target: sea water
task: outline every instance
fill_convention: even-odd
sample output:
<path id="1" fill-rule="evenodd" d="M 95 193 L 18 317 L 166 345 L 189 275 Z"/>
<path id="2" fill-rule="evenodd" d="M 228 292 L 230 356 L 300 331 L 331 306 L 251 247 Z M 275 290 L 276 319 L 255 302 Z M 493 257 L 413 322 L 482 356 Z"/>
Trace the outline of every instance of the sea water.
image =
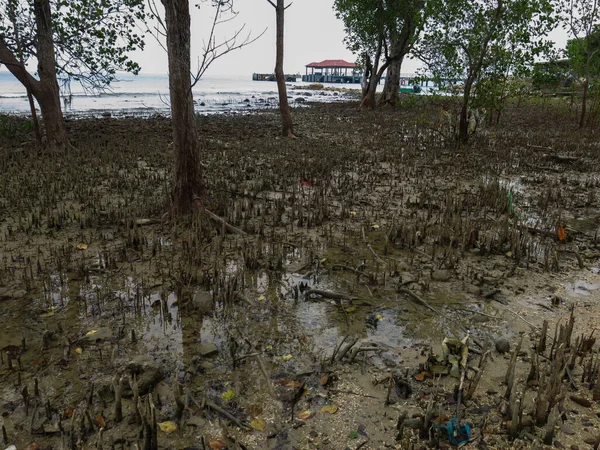
<path id="1" fill-rule="evenodd" d="M 169 114 L 169 81 L 167 75 L 144 75 L 119 74 L 114 82 L 102 92 L 87 92 L 78 82 L 72 82 L 69 88 L 61 87 L 61 97 L 65 116 L 101 116 L 111 115 L 122 116 L 127 115 L 146 116 L 154 114 Z M 198 113 L 241 112 L 262 108 L 273 108 L 278 107 L 277 83 L 268 81 L 253 81 L 249 76 L 204 77 L 193 88 L 195 108 Z M 22 114 L 26 115 L 30 114 L 29 105 L 24 87 L 8 72 L 0 71 L 0 113 Z M 308 90 L 309 83 L 296 82 L 287 84 L 290 104 L 299 106 L 309 102 L 323 102 L 342 101 L 354 98 L 353 94 L 344 91 L 336 92 L 328 90 Z M 327 87 L 360 89 L 360 85 L 323 84 Z"/>

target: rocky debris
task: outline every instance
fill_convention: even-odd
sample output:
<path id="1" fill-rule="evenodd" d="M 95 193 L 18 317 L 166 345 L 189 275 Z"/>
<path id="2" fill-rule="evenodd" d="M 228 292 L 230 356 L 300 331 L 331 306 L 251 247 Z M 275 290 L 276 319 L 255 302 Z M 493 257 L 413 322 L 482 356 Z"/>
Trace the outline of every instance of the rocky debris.
<path id="1" fill-rule="evenodd" d="M 469 284 L 465 286 L 466 293 L 467 292 L 473 295 L 480 295 L 481 293 L 481 288 L 472 284 Z"/>
<path id="2" fill-rule="evenodd" d="M 431 274 L 431 279 L 435 281 L 446 282 L 450 280 L 451 278 L 451 273 L 447 270 L 434 270 Z"/>
<path id="3" fill-rule="evenodd" d="M 208 357 L 216 355 L 218 352 L 218 347 L 213 343 L 201 343 L 198 347 L 198 351 L 200 355 L 204 357 Z"/>
<path id="4" fill-rule="evenodd" d="M 566 423 L 562 423 L 559 427 L 562 432 L 568 435 L 572 435 L 576 434 L 574 430 L 568 425 Z"/>
<path id="5" fill-rule="evenodd" d="M 13 288 L 9 286 L 10 287 L 0 287 L 0 301 L 14 299 L 22 298 L 26 296 L 27 292 L 23 289 Z"/>
<path id="6" fill-rule="evenodd" d="M 495 342 L 495 347 L 498 352 L 498 353 L 503 354 L 510 352 L 510 343 L 507 339 L 501 338 Z"/>
<path id="7" fill-rule="evenodd" d="M 191 427 L 201 428 L 205 426 L 206 424 L 206 420 L 198 416 L 192 416 L 186 421 L 185 425 Z"/>
<path id="8" fill-rule="evenodd" d="M 409 272 L 401 272 L 400 277 L 400 282 L 405 285 L 416 282 L 417 281 L 417 277 L 411 273 Z"/>
<path id="9" fill-rule="evenodd" d="M 155 219 L 143 218 L 142 218 L 135 220 L 135 222 L 134 222 L 136 226 L 147 226 L 159 223 L 159 221 Z"/>
<path id="10" fill-rule="evenodd" d="M 159 364 L 152 358 L 146 355 L 137 355 L 130 360 L 125 366 L 125 371 L 132 375 L 136 376 L 139 388 L 140 395 L 144 395 L 152 390 L 164 377 L 163 371 Z"/>
<path id="11" fill-rule="evenodd" d="M 574 395 L 569 398 L 575 403 L 581 406 L 586 407 L 588 408 L 592 406 L 592 402 L 589 400 L 583 397 L 575 396 Z"/>
<path id="12" fill-rule="evenodd" d="M 199 290 L 194 293 L 191 304 L 192 309 L 196 312 L 205 315 L 209 315 L 213 313 L 214 309 L 214 303 L 212 295 L 209 291 Z"/>
<path id="13" fill-rule="evenodd" d="M 215 368 L 215 364 L 209 361 L 202 361 L 199 366 L 202 370 L 206 371 L 211 370 Z"/>
<path id="14" fill-rule="evenodd" d="M 107 341 L 112 340 L 114 336 L 111 328 L 107 327 L 103 327 L 95 330 L 91 330 L 85 335 L 81 339 L 82 343 L 92 344 L 101 343 Z"/>

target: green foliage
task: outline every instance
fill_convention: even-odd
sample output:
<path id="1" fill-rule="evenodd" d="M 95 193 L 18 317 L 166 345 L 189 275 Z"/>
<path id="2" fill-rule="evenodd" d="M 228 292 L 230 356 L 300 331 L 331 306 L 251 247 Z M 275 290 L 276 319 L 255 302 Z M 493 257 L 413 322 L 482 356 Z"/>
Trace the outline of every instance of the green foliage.
<path id="1" fill-rule="evenodd" d="M 32 122 L 28 120 L 21 117 L 13 116 L 6 114 L 0 114 L 0 137 L 11 138 L 29 133 L 32 129 Z"/>
<path id="2" fill-rule="evenodd" d="M 384 57 L 393 59 L 395 43 L 401 36 L 402 31 L 413 30 L 407 34 L 410 44 L 406 47 L 411 48 L 419 33 L 415 31 L 422 26 L 422 10 L 426 0 L 334 0 L 334 8 L 337 17 L 343 21 L 345 28 L 345 36 L 344 41 L 348 49 L 358 56 L 357 64 L 362 67 L 368 66 L 367 60 L 375 62 L 374 55 L 383 48 Z"/>
<path id="3" fill-rule="evenodd" d="M 585 78 L 589 77 L 594 79 L 600 76 L 600 25 L 595 25 L 594 29 L 591 34 L 583 38 L 579 38 L 571 39 L 567 42 L 566 51 L 567 56 L 574 75 L 579 78 Z"/>
<path id="4" fill-rule="evenodd" d="M 380 0 L 334 0 L 334 8 L 337 17 L 343 21 L 345 28 L 345 35 L 344 42 L 349 50 L 356 54 L 370 54 L 375 53 L 379 35 L 383 32 L 385 15 L 379 6 Z"/>
<path id="5" fill-rule="evenodd" d="M 428 18 L 424 35 L 419 46 L 419 52 L 435 79 L 442 85 L 459 83 L 468 78 L 476 81 L 478 77 L 484 77 L 486 73 L 521 72 L 531 65 L 534 59 L 550 49 L 551 45 L 545 38 L 554 25 L 553 6 L 550 0 L 439 0 L 428 3 Z"/>
<path id="6" fill-rule="evenodd" d="M 450 92 L 457 92 L 457 87 L 463 94 L 462 108 L 478 106 L 484 106 L 500 111 L 505 100 L 514 92 L 520 92 L 524 86 L 519 86 L 518 80 L 529 75 L 535 59 L 550 51 L 552 43 L 545 38 L 555 25 L 553 0 L 433 0 L 428 3 L 427 18 L 424 34 L 418 45 L 418 53 L 439 86 Z M 466 140 L 463 127 L 460 138 Z M 463 115 L 461 121 L 467 120 Z"/>
<path id="7" fill-rule="evenodd" d="M 137 74 L 141 67 L 129 58 L 129 53 L 144 47 L 143 33 L 138 26 L 146 20 L 144 0 L 50 0 L 52 15 L 56 69 L 59 78 L 79 81 L 87 88 L 96 89 L 104 87 L 114 79 L 117 71 L 124 70 Z M 33 6 L 35 0 L 0 0 L 0 37 L 17 58 L 25 62 L 36 59 L 37 38 Z"/>
<path id="8" fill-rule="evenodd" d="M 569 61 L 567 60 L 552 60 L 547 62 L 539 63 L 534 64 L 532 75 L 532 81 L 534 89 L 555 89 L 561 87 L 569 87 L 571 83 L 572 73 Z"/>

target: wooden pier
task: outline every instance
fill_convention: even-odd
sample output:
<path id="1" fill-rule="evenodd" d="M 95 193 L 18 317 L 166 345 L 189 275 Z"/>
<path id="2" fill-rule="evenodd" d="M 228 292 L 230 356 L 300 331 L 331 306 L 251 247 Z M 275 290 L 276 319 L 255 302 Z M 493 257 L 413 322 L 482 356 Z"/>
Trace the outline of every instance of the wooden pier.
<path id="1" fill-rule="evenodd" d="M 311 83 L 336 83 L 345 84 L 347 83 L 360 84 L 362 80 L 362 72 L 356 64 L 339 59 L 337 60 L 326 60 L 319 62 L 314 62 L 305 66 L 306 70 L 306 74 L 301 76 L 301 81 Z M 401 74 L 399 91 L 409 93 L 419 93 L 425 88 L 434 88 L 438 86 L 432 81 L 414 74 Z M 271 73 L 264 74 L 258 73 L 254 73 L 252 79 L 255 81 L 276 81 L 275 74 Z M 297 82 L 300 77 L 300 74 L 285 74 L 286 82 Z M 382 77 L 380 82 L 384 81 L 386 77 Z"/>
<path id="2" fill-rule="evenodd" d="M 269 73 L 265 74 L 259 73 L 254 73 L 252 77 L 253 82 L 254 81 L 276 81 L 276 77 L 274 73 Z M 285 81 L 288 82 L 297 82 L 300 77 L 300 74 L 285 74 Z"/>
<path id="3" fill-rule="evenodd" d="M 341 60 L 326 60 L 319 62 L 314 62 L 306 65 L 306 74 L 302 76 L 302 82 L 321 83 L 361 83 L 362 76 L 358 70 L 356 64 Z"/>

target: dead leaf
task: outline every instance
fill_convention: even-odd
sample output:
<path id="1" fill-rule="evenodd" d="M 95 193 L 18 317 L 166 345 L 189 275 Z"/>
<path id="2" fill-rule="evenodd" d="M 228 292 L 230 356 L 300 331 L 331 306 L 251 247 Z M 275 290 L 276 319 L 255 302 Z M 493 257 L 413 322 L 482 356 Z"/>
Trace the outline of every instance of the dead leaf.
<path id="1" fill-rule="evenodd" d="M 226 448 L 226 444 L 221 441 L 217 439 L 216 439 L 209 442 L 209 448 L 212 450 L 221 450 L 225 448 Z"/>
<path id="2" fill-rule="evenodd" d="M 429 377 L 431 375 L 427 372 L 421 372 L 414 376 L 416 380 L 421 382 L 425 380 L 425 378 Z"/>
<path id="3" fill-rule="evenodd" d="M 335 414 L 338 410 L 338 407 L 335 405 L 326 405 L 321 408 L 321 412 L 325 413 L 326 412 L 331 414 Z"/>
<path id="4" fill-rule="evenodd" d="M 232 389 L 222 393 L 221 398 L 225 401 L 231 401 L 235 396 L 235 391 Z"/>
<path id="5" fill-rule="evenodd" d="M 565 229 L 561 226 L 559 226 L 558 229 L 558 238 L 560 242 L 565 241 L 567 235 Z"/>
<path id="6" fill-rule="evenodd" d="M 264 431 L 266 424 L 264 420 L 259 418 L 251 421 L 250 426 L 254 429 L 258 430 L 259 431 Z"/>
<path id="7" fill-rule="evenodd" d="M 293 388 L 297 388 L 301 386 L 301 382 L 300 381 L 292 380 L 280 380 L 280 385 L 286 387 Z"/>
<path id="8" fill-rule="evenodd" d="M 101 428 L 105 428 L 105 421 L 101 414 L 98 414 L 95 419 L 96 419 L 96 421 L 100 427 Z"/>
<path id="9" fill-rule="evenodd" d="M 33 442 L 29 444 L 22 450 L 36 450 L 40 449 L 39 443 Z"/>
<path id="10" fill-rule="evenodd" d="M 330 379 L 329 375 L 323 375 L 320 380 L 320 384 L 323 386 L 327 385 L 330 380 Z"/>
<path id="11" fill-rule="evenodd" d="M 312 416 L 313 412 L 309 410 L 305 410 L 303 411 L 302 411 L 297 414 L 297 418 L 301 420 L 306 420 Z"/>
<path id="12" fill-rule="evenodd" d="M 80 354 L 82 354 L 82 348 L 79 347 L 74 349 L 75 353 Z"/>
<path id="13" fill-rule="evenodd" d="M 64 409 L 63 414 L 64 418 L 71 418 L 73 415 L 75 411 L 75 408 L 69 407 Z"/>
<path id="14" fill-rule="evenodd" d="M 43 365 L 44 361 L 44 359 L 42 358 L 38 359 L 36 359 L 31 362 L 31 364 L 35 366 L 39 366 Z"/>
<path id="15" fill-rule="evenodd" d="M 250 415 L 251 417 L 255 417 L 259 415 L 263 412 L 263 408 L 257 405 L 250 405 L 246 410 L 249 416 Z"/>
<path id="16" fill-rule="evenodd" d="M 434 419 L 434 423 L 439 425 L 447 423 L 449 419 L 446 415 L 443 414 Z"/>
<path id="17" fill-rule="evenodd" d="M 88 245 L 84 243 L 80 243 L 76 245 L 76 249 L 81 250 L 86 250 L 88 247 Z"/>
<path id="18" fill-rule="evenodd" d="M 170 421 L 167 421 L 163 422 L 157 423 L 159 429 L 165 433 L 171 433 L 177 430 L 177 426 L 174 422 Z"/>

